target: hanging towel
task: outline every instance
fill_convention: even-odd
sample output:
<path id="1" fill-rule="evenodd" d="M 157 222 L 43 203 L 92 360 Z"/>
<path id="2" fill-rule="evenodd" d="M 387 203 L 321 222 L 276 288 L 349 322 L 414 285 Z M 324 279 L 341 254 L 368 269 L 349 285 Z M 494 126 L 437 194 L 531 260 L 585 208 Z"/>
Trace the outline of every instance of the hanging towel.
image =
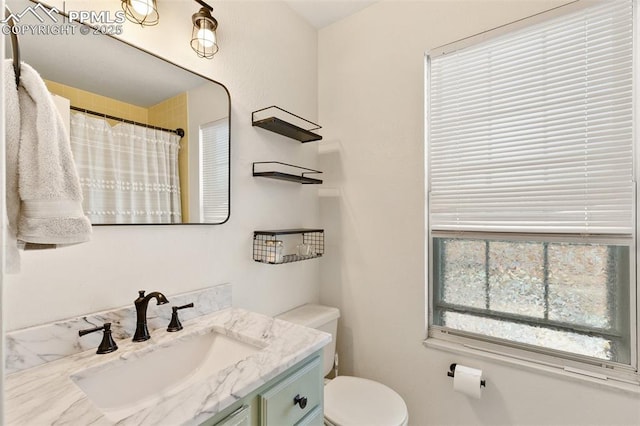
<path id="1" fill-rule="evenodd" d="M 20 113 L 18 101 L 18 94 L 15 84 L 15 74 L 11 60 L 5 60 L 4 67 L 5 127 L 5 152 L 6 156 L 5 169 L 6 201 L 5 219 L 6 226 L 4 251 L 5 255 L 5 271 L 9 273 L 17 273 L 20 269 L 20 257 L 17 245 L 17 218 L 19 211 L 19 197 L 17 192 L 18 178 L 17 170 L 20 129 Z"/>
<path id="2" fill-rule="evenodd" d="M 17 239 L 26 243 L 49 244 L 73 244 L 89 241 L 92 224 L 82 211 L 82 195 L 68 137 L 61 118 L 43 81 L 37 72 L 27 64 L 22 62 L 20 84 L 16 89 L 13 68 L 9 59 L 5 64 L 6 131 L 7 165 L 7 211 L 10 233 L 14 232 Z"/>

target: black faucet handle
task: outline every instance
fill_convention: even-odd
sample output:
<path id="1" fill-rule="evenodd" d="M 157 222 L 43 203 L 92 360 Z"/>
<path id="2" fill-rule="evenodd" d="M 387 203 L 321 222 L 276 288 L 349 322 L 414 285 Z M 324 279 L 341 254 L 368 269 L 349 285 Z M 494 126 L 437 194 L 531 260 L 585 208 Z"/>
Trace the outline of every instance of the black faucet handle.
<path id="1" fill-rule="evenodd" d="M 177 306 L 172 306 L 172 315 L 171 320 L 167 329 L 168 332 L 175 332 L 184 329 L 178 317 L 178 310 L 189 308 L 194 308 L 194 303 L 190 303 L 185 305 L 175 307 Z"/>
<path id="2" fill-rule="evenodd" d="M 83 336 L 90 333 L 102 330 L 104 330 L 103 337 L 101 342 L 96 352 L 98 354 L 104 354 L 116 351 L 119 348 L 113 339 L 111 329 L 111 323 L 107 322 L 102 326 L 89 329 L 79 330 L 79 336 Z"/>
<path id="3" fill-rule="evenodd" d="M 172 310 L 176 311 L 179 310 L 187 308 L 192 308 L 194 307 L 194 303 L 192 301 L 191 303 L 176 307 L 172 307 Z"/>

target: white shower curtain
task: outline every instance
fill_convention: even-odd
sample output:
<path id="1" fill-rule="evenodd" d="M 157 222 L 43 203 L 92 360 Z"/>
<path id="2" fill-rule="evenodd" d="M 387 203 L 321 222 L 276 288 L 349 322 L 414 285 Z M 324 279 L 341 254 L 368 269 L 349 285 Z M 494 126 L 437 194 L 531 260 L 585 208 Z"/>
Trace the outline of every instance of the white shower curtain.
<path id="1" fill-rule="evenodd" d="M 181 214 L 178 157 L 180 137 L 172 133 L 125 123 L 120 123 L 112 127 L 103 118 L 93 117 L 83 113 L 71 113 L 71 145 L 83 192 L 85 213 L 93 224 L 104 224 L 125 223 L 134 224 L 157 223 L 181 223 Z"/>

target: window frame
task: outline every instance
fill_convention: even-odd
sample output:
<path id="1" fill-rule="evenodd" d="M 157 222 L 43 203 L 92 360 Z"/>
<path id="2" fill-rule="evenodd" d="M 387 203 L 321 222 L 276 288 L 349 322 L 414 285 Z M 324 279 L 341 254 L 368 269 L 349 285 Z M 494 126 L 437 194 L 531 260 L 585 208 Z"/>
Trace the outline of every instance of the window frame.
<path id="1" fill-rule="evenodd" d="M 615 236 L 583 236 L 572 234 L 536 234 L 532 240 L 532 234 L 508 234 L 497 232 L 457 232 L 431 231 L 430 219 L 430 175 L 428 154 L 430 105 L 429 86 L 431 58 L 473 45 L 546 20 L 555 18 L 594 5 L 574 2 L 431 50 L 425 52 L 425 134 L 425 271 L 426 285 L 425 346 L 442 350 L 493 359 L 537 370 L 542 370 L 573 378 L 600 383 L 630 391 L 640 393 L 639 355 L 640 351 L 640 295 L 637 289 L 638 255 L 637 244 L 639 200 L 637 185 L 634 181 L 634 232 L 630 238 Z M 523 344 L 433 325 L 434 305 L 434 234 L 438 237 L 447 236 L 464 239 L 463 234 L 476 239 L 498 239 L 502 237 L 506 240 L 525 241 L 611 243 L 620 244 L 622 240 L 627 240 L 629 249 L 629 289 L 630 305 L 629 309 L 630 349 L 630 365 L 617 363 L 590 357 L 548 349 L 538 350 Z M 640 81 L 640 54 L 635 54 L 633 60 L 633 134 L 634 176 L 639 176 L 640 168 Z M 632 41 L 635 52 L 640 45 L 640 14 L 638 0 L 631 0 L 633 29 Z"/>

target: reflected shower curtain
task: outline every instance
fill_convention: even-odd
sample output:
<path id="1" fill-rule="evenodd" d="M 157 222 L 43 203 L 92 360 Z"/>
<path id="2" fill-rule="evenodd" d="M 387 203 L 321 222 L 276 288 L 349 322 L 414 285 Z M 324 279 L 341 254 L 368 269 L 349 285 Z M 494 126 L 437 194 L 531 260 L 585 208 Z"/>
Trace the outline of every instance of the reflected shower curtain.
<path id="1" fill-rule="evenodd" d="M 181 212 L 178 161 L 178 154 L 180 137 L 172 133 L 126 123 L 120 123 L 112 127 L 102 118 L 94 117 L 81 113 L 71 113 L 71 145 L 84 196 L 83 207 L 92 224 L 104 224 L 125 223 L 132 224 L 163 223 L 181 223 Z"/>

